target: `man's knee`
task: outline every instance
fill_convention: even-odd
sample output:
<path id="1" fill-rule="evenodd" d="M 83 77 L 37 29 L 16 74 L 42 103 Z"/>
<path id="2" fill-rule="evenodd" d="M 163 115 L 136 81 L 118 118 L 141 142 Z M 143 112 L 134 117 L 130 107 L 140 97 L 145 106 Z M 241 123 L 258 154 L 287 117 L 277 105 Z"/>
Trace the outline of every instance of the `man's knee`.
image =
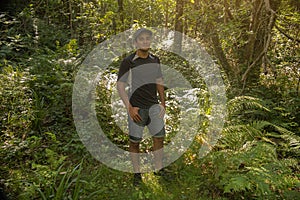
<path id="1" fill-rule="evenodd" d="M 153 141 L 156 143 L 162 143 L 164 141 L 164 137 L 153 137 Z"/>
<path id="2" fill-rule="evenodd" d="M 134 142 L 130 141 L 130 146 L 134 148 L 139 148 L 139 144 L 141 143 L 137 142 Z"/>

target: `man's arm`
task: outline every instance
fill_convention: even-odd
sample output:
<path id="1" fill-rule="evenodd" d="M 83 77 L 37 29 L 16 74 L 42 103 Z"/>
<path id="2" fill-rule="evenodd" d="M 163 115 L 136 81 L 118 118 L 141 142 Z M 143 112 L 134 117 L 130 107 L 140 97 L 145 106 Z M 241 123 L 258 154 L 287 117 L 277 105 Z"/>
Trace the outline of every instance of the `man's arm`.
<path id="1" fill-rule="evenodd" d="M 121 81 L 117 81 L 117 88 L 119 95 L 121 98 L 130 116 L 132 120 L 137 122 L 142 120 L 139 114 L 138 113 L 139 108 L 137 107 L 132 107 L 132 105 L 130 104 L 128 96 L 125 90 L 126 84 L 126 83 Z"/>
<path id="2" fill-rule="evenodd" d="M 128 96 L 125 90 L 126 84 L 125 82 L 117 81 L 117 89 L 118 93 L 122 100 L 127 110 L 129 110 L 130 103 L 128 97 Z"/>
<path id="3" fill-rule="evenodd" d="M 165 109 L 166 105 L 165 104 L 164 91 L 163 78 L 160 78 L 156 79 L 156 85 L 159 96 L 160 102 L 160 104 L 162 108 L 160 113 L 160 117 L 163 117 L 165 113 Z"/>

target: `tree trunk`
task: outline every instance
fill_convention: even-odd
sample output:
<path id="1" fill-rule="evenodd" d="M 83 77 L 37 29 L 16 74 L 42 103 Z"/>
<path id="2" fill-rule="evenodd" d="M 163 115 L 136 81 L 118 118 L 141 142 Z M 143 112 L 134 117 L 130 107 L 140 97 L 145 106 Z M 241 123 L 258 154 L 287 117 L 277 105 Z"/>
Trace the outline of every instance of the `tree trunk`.
<path id="1" fill-rule="evenodd" d="M 74 37 L 73 24 L 73 13 L 72 0 L 70 0 L 68 1 L 69 7 L 69 24 L 71 36 L 72 39 Z"/>
<path id="2" fill-rule="evenodd" d="M 169 18 L 169 1 L 166 1 L 165 4 L 165 28 L 168 28 Z"/>
<path id="3" fill-rule="evenodd" d="M 118 0 L 118 7 L 119 19 L 121 23 L 121 31 L 124 31 L 125 30 L 124 17 L 124 11 L 123 4 L 123 0 Z"/>
<path id="4" fill-rule="evenodd" d="M 182 42 L 183 24 L 183 20 L 182 18 L 183 16 L 184 0 L 176 0 L 176 15 L 175 28 L 174 43 L 173 47 L 175 52 L 181 52 L 182 48 Z"/>
<path id="5" fill-rule="evenodd" d="M 269 0 L 258 0 L 254 1 L 253 5 L 251 21 L 249 28 L 249 32 L 247 44 L 244 49 L 244 53 L 240 60 L 241 66 L 245 66 L 243 70 L 244 74 L 242 75 L 241 79 L 243 83 L 243 89 L 258 85 L 259 84 L 261 69 L 262 65 L 264 65 L 263 61 L 266 60 L 267 53 L 272 35 L 272 29 L 275 24 L 275 13 L 279 7 L 280 1 L 276 0 L 271 1 Z"/>

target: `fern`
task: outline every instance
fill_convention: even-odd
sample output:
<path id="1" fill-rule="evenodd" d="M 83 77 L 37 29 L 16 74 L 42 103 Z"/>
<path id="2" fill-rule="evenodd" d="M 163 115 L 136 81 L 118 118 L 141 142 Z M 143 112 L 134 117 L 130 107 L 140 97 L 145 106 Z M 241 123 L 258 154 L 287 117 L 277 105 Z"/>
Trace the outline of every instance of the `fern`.
<path id="1" fill-rule="evenodd" d="M 263 136 L 261 130 L 257 129 L 257 128 L 250 125 L 235 125 L 233 126 L 229 126 L 225 128 L 224 127 L 223 133 L 224 137 L 220 140 L 220 146 L 224 147 L 222 148 L 227 148 L 236 150 L 240 148 L 244 145 L 246 141 L 250 141 L 255 139 L 255 138 Z"/>
<path id="2" fill-rule="evenodd" d="M 239 192 L 253 189 L 250 181 L 248 177 L 242 174 L 231 178 L 228 183 L 224 188 L 224 192 L 226 193 L 235 192 Z"/>
<path id="3" fill-rule="evenodd" d="M 288 192 L 291 188 L 295 188 L 300 182 L 296 176 L 292 176 L 291 174 L 293 170 L 299 170 L 298 164 L 296 159 L 290 159 L 278 160 L 275 146 L 261 141 L 247 142 L 247 147 L 243 148 L 238 151 L 224 151 L 217 154 L 213 162 L 216 165 L 215 168 L 218 173 L 217 177 L 220 181 L 220 188 L 223 188 L 224 192 L 230 195 L 234 198 L 238 197 L 239 195 L 243 195 L 268 199 L 274 198 L 281 195 L 280 193 Z"/>
<path id="4" fill-rule="evenodd" d="M 228 102 L 227 104 L 229 112 L 230 113 L 233 115 L 235 114 L 239 114 L 245 112 L 245 110 L 260 110 L 266 112 L 270 112 L 270 109 L 263 105 L 263 101 L 261 99 L 249 96 L 238 96 Z"/>
<path id="5" fill-rule="evenodd" d="M 262 121 L 255 121 L 248 124 L 235 125 L 229 126 L 223 129 L 223 137 L 220 141 L 219 145 L 223 148 L 238 149 L 242 147 L 247 141 L 251 141 L 257 139 L 263 140 L 274 145 L 277 145 L 276 142 L 271 141 L 272 137 L 276 137 L 282 139 L 290 145 L 288 146 L 296 150 L 300 148 L 300 137 L 295 135 L 296 134 L 280 126 L 274 124 L 270 122 L 261 120 Z"/>
<path id="6" fill-rule="evenodd" d="M 212 179 L 210 184 L 215 185 L 227 195 L 231 199 L 239 199 L 244 198 L 249 199 L 284 199 L 293 198 L 297 192 L 300 184 L 299 177 L 300 167 L 298 166 L 300 154 L 300 137 L 290 130 L 291 125 L 286 125 L 286 123 L 281 117 L 277 110 L 271 110 L 266 106 L 266 101 L 256 98 L 248 96 L 241 96 L 233 99 L 228 102 L 229 118 L 230 123 L 224 128 L 222 133 L 223 137 L 219 141 L 214 150 L 218 150 L 210 153 L 203 161 L 202 166 L 208 166 L 209 169 L 205 169 L 204 175 L 208 176 L 207 180 Z"/>

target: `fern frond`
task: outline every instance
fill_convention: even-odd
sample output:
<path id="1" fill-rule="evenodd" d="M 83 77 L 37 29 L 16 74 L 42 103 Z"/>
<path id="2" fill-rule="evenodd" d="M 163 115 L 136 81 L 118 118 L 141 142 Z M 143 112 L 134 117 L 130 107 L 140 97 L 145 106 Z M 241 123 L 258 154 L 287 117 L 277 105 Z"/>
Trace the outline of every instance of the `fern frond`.
<path id="1" fill-rule="evenodd" d="M 257 121 L 255 121 L 251 123 L 251 127 L 252 126 L 261 131 L 271 132 L 268 128 L 272 128 L 272 132 L 277 132 L 280 134 L 289 135 L 294 135 L 296 134 L 292 132 L 285 128 L 281 126 L 267 121 L 261 120 Z"/>
<path id="2" fill-rule="evenodd" d="M 224 192 L 226 193 L 235 192 L 239 192 L 243 191 L 250 190 L 252 189 L 252 185 L 249 179 L 246 175 L 240 174 L 242 175 L 237 175 L 231 178 L 225 186 L 224 188 Z"/>
<path id="3" fill-rule="evenodd" d="M 274 145 L 276 144 L 268 138 L 277 138 L 285 140 L 289 145 L 291 147 L 295 149 L 300 149 L 300 137 L 296 135 L 292 132 L 280 126 L 279 126 L 267 121 L 261 120 L 259 121 L 255 121 L 249 124 L 235 125 L 229 126 L 224 128 L 222 133 L 223 137 L 220 141 L 222 146 L 227 148 L 234 149 L 238 149 L 242 147 L 247 141 L 251 141 L 255 139 L 259 138 Z"/>
<path id="4" fill-rule="evenodd" d="M 262 136 L 262 132 L 260 130 L 253 126 L 249 125 L 236 125 L 232 126 L 229 126 L 223 129 L 223 138 L 220 140 L 223 145 L 228 148 L 233 149 L 238 149 L 242 147 L 245 143 L 247 141 L 251 141 L 258 137 L 260 137 Z"/>
<path id="5" fill-rule="evenodd" d="M 241 113 L 246 111 L 244 110 L 260 110 L 268 112 L 270 112 L 270 109 L 263 105 L 263 101 L 261 99 L 249 96 L 239 96 L 232 99 L 227 103 L 228 109 L 230 114 Z"/>
<path id="6" fill-rule="evenodd" d="M 295 134 L 294 132 L 290 131 L 285 128 L 267 121 L 256 121 L 252 123 L 252 126 L 261 131 L 262 132 L 266 132 L 263 137 L 265 141 L 269 138 L 274 138 L 281 141 L 281 146 L 283 145 L 287 147 L 288 147 L 288 151 L 292 151 L 294 155 L 300 155 L 300 137 Z M 272 141 L 268 141 L 266 142 L 272 143 Z M 271 132 L 270 129 L 270 128 L 272 128 Z"/>

